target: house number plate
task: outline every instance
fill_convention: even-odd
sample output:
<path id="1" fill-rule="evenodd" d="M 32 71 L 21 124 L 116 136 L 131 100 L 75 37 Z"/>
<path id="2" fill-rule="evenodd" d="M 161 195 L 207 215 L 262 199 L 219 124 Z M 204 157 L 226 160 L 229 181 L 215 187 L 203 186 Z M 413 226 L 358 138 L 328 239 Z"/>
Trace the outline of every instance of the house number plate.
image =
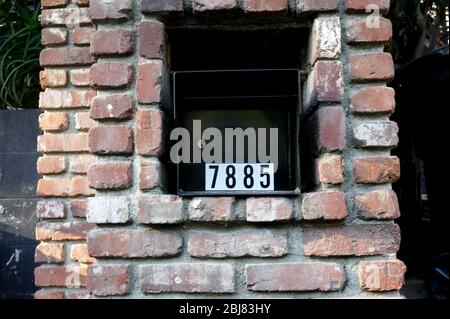
<path id="1" fill-rule="evenodd" d="M 274 163 L 266 163 L 264 164 L 205 164 L 205 190 L 208 191 L 274 191 Z"/>

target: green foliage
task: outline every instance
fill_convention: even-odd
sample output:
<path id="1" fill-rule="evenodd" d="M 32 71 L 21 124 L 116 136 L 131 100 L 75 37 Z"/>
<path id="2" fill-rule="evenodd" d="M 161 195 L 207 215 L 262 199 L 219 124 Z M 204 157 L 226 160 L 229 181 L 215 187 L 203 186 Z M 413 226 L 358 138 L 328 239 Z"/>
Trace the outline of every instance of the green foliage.
<path id="1" fill-rule="evenodd" d="M 38 106 L 38 97 L 40 89 L 39 84 L 39 55 L 41 48 L 40 24 L 39 20 L 40 6 L 40 1 L 18 0 L 0 0 L 0 109 L 35 108 Z"/>

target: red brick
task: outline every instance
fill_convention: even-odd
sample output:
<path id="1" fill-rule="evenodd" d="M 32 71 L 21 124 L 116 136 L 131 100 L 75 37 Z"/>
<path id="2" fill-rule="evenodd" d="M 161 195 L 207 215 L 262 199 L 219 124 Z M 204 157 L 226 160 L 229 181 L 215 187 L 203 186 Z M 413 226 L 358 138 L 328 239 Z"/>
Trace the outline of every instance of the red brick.
<path id="1" fill-rule="evenodd" d="M 62 112 L 45 112 L 40 114 L 39 119 L 39 126 L 42 131 L 53 132 L 59 132 L 67 130 L 69 125 L 69 119 L 67 114 Z"/>
<path id="2" fill-rule="evenodd" d="M 81 152 L 89 150 L 88 145 L 88 138 L 87 134 L 47 134 L 38 136 L 38 152 L 46 153 L 57 152 Z"/>
<path id="3" fill-rule="evenodd" d="M 51 90 L 47 90 L 40 93 L 39 107 L 44 109 L 77 108 L 89 108 L 91 104 L 92 99 L 96 96 L 97 92 L 93 90 L 64 91 Z"/>
<path id="4" fill-rule="evenodd" d="M 360 262 L 357 267 L 357 269 L 360 285 L 363 290 L 375 292 L 380 292 L 398 290 L 402 288 L 405 282 L 404 278 L 406 270 L 405 264 L 399 260 L 385 260 L 381 261 L 374 261 Z"/>
<path id="5" fill-rule="evenodd" d="M 92 230 L 88 235 L 88 243 L 89 255 L 95 257 L 110 257 L 133 258 L 158 257 L 164 257 L 173 256 L 179 254 L 182 244 L 182 238 L 175 232 L 163 231 L 159 231 L 148 229 L 134 229 L 130 230 L 114 229 L 107 229 L 103 228 Z"/>
<path id="6" fill-rule="evenodd" d="M 342 220 L 346 218 L 348 214 L 344 194 L 340 192 L 317 192 L 313 193 L 308 193 L 303 195 L 302 206 L 303 219 L 307 220 Z"/>
<path id="7" fill-rule="evenodd" d="M 64 299 L 64 293 L 63 291 L 49 290 L 40 289 L 34 293 L 34 299 L 48 299 L 46 300 L 55 299 Z"/>
<path id="8" fill-rule="evenodd" d="M 95 191 L 88 186 L 87 178 L 81 177 L 74 177 L 72 178 L 62 178 L 42 179 L 38 180 L 37 188 L 36 192 L 38 196 L 47 197 L 65 197 L 86 196 L 95 195 Z"/>
<path id="9" fill-rule="evenodd" d="M 317 175 L 316 179 L 317 179 L 316 183 L 331 184 L 337 185 L 343 183 L 344 179 L 344 165 L 343 161 L 342 156 L 333 154 L 327 154 L 316 160 L 316 169 Z"/>
<path id="10" fill-rule="evenodd" d="M 337 61 L 317 61 L 308 77 L 304 90 L 304 110 L 307 111 L 314 107 L 321 102 L 340 102 L 342 95 L 343 68 L 341 63 Z"/>
<path id="11" fill-rule="evenodd" d="M 318 59 L 338 59 L 341 53 L 341 25 L 339 17 L 320 17 L 315 19 L 313 25 L 309 41 L 308 60 L 309 64 L 314 65 Z"/>
<path id="12" fill-rule="evenodd" d="M 43 45 L 47 45 L 52 44 L 52 45 L 61 44 L 65 44 L 67 43 L 68 35 L 67 29 L 63 28 L 43 28 L 41 31 L 41 42 Z"/>
<path id="13" fill-rule="evenodd" d="M 122 88 L 128 86 L 132 80 L 133 73 L 133 69 L 131 64 L 120 62 L 107 62 L 102 63 L 97 63 L 91 66 L 90 73 L 90 78 L 91 86 L 98 88 Z"/>
<path id="14" fill-rule="evenodd" d="M 395 93 L 394 89 L 387 87 L 372 87 L 359 90 L 352 98 L 352 107 L 355 113 L 393 113 L 395 109 Z"/>
<path id="15" fill-rule="evenodd" d="M 74 45 L 90 45 L 91 43 L 91 38 L 93 34 L 97 31 L 93 28 L 89 27 L 78 27 L 76 28 L 75 28 L 72 35 Z"/>
<path id="16" fill-rule="evenodd" d="M 133 149 L 133 142 L 132 133 L 131 129 L 125 126 L 111 125 L 107 125 L 109 126 L 104 126 L 93 128 L 89 131 L 89 148 L 91 153 L 102 154 L 128 154 L 132 153 Z"/>
<path id="17" fill-rule="evenodd" d="M 70 157 L 70 166 L 69 170 L 71 173 L 80 174 L 86 174 L 90 166 L 96 163 L 97 161 L 97 157 L 92 155 L 76 155 Z"/>
<path id="18" fill-rule="evenodd" d="M 77 25 L 83 25 L 90 24 L 91 20 L 89 16 L 88 8 L 66 7 L 68 8 L 62 8 L 50 9 L 42 10 L 40 17 L 40 22 L 43 27 L 52 26 L 56 26 L 71 27 Z"/>
<path id="19" fill-rule="evenodd" d="M 65 267 L 61 266 L 41 266 L 36 268 L 34 272 L 35 278 L 35 285 L 39 287 L 64 287 L 73 288 L 84 287 L 86 284 L 86 267 L 70 266 Z"/>
<path id="20" fill-rule="evenodd" d="M 139 180 L 139 188 L 142 190 L 150 190 L 160 186 L 160 176 L 159 172 L 161 168 L 159 162 L 142 161 L 140 165 Z"/>
<path id="21" fill-rule="evenodd" d="M 303 12 L 328 11 L 335 11 L 338 9 L 339 5 L 339 0 L 299 0 L 298 5 L 298 11 L 302 13 Z"/>
<path id="22" fill-rule="evenodd" d="M 397 196 L 395 192 L 391 190 L 378 190 L 367 193 L 357 194 L 355 198 L 355 210 L 359 218 L 372 220 L 373 219 L 379 220 L 390 219 L 395 219 L 400 217 L 400 211 Z"/>
<path id="23" fill-rule="evenodd" d="M 155 58 L 160 59 L 164 57 L 165 30 L 164 24 L 162 22 L 155 20 L 150 21 L 143 21 L 139 23 L 139 31 L 138 35 L 139 45 L 139 54 L 144 57 L 149 58 Z"/>
<path id="24" fill-rule="evenodd" d="M 355 147 L 367 148 L 372 147 L 382 147 L 393 148 L 397 146 L 398 142 L 398 127 L 397 123 L 390 121 L 381 121 L 377 122 L 365 122 L 353 125 L 353 142 Z"/>
<path id="25" fill-rule="evenodd" d="M 73 299 L 77 300 L 82 299 L 93 299 L 92 295 L 83 290 L 79 291 L 74 290 L 70 290 L 66 292 L 66 299 Z"/>
<path id="26" fill-rule="evenodd" d="M 251 265 L 246 265 L 246 273 L 247 289 L 254 291 L 285 291 L 289 292 L 302 291 L 338 291 L 343 288 L 345 281 L 345 275 L 343 270 L 338 264 L 332 263 L 312 262 L 310 263 L 255 264 Z"/>
<path id="27" fill-rule="evenodd" d="M 41 241 L 52 240 L 56 241 L 69 240 L 85 240 L 88 231 L 95 228 L 95 224 L 90 224 L 83 221 L 75 221 L 73 222 L 41 222 L 37 224 L 36 229 L 36 239 Z"/>
<path id="28" fill-rule="evenodd" d="M 288 0 L 244 0 L 243 5 L 244 12 L 287 12 L 288 8 Z"/>
<path id="29" fill-rule="evenodd" d="M 52 69 L 46 69 L 42 71 L 41 71 L 39 75 L 40 75 L 40 84 L 42 88 L 43 89 L 57 87 L 65 87 L 67 84 L 67 74 L 66 70 Z"/>
<path id="30" fill-rule="evenodd" d="M 136 142 L 136 150 L 139 155 L 148 156 L 160 156 L 162 153 L 164 148 L 162 142 L 163 144 L 163 113 L 160 111 L 150 109 L 146 110 L 141 109 L 137 111 L 136 116 L 136 134 L 135 138 Z"/>
<path id="31" fill-rule="evenodd" d="M 288 251 L 287 233 L 265 230 L 255 230 L 251 231 L 242 231 L 221 233 L 201 232 L 195 232 L 189 235 L 188 250 L 190 256 L 202 258 L 258 257 L 280 257 L 286 255 Z"/>
<path id="32" fill-rule="evenodd" d="M 130 280 L 130 270 L 128 265 L 115 265 L 92 265 L 88 267 L 87 286 L 89 292 L 96 296 L 110 296 L 125 295 L 129 294 L 130 290 L 129 284 Z"/>
<path id="33" fill-rule="evenodd" d="M 87 221 L 92 223 L 101 224 L 116 224 L 127 223 L 130 219 L 130 205 L 131 203 L 128 197 L 117 196 L 113 197 L 104 196 L 102 197 L 93 197 L 88 200 L 87 213 Z"/>
<path id="34" fill-rule="evenodd" d="M 133 35 L 131 31 L 127 30 L 111 29 L 113 30 L 97 30 L 93 35 L 91 39 L 91 53 L 95 55 L 128 55 L 132 53 L 133 49 Z"/>
<path id="35" fill-rule="evenodd" d="M 137 197 L 137 222 L 143 224 L 172 224 L 184 221 L 183 206 L 182 198 L 174 195 L 142 195 Z"/>
<path id="36" fill-rule="evenodd" d="M 211 222 L 223 222 L 232 220 L 233 216 L 233 208 L 234 198 L 230 197 L 198 197 L 194 198 L 190 201 L 188 209 L 189 219 L 194 221 Z"/>
<path id="37" fill-rule="evenodd" d="M 400 233 L 398 225 L 394 224 L 355 224 L 353 225 L 348 225 L 325 227 L 305 227 L 303 230 L 303 244 L 304 254 L 308 256 L 318 256 L 322 257 L 333 256 L 366 256 L 388 254 L 394 254 L 398 251 L 400 242 Z"/>
<path id="38" fill-rule="evenodd" d="M 392 156 L 390 157 L 378 157 L 358 158 L 354 160 L 353 169 L 354 177 L 356 182 L 364 184 L 374 184 L 393 183 L 400 178 L 400 162 L 398 158 Z"/>
<path id="39" fill-rule="evenodd" d="M 246 201 L 246 220 L 249 222 L 266 222 L 283 221 L 290 220 L 293 216 L 293 208 L 292 204 L 290 200 L 286 198 L 266 197 L 262 197 L 258 198 L 248 198 Z"/>
<path id="40" fill-rule="evenodd" d="M 133 104 L 132 97 L 127 94 L 119 94 L 115 95 L 98 96 L 93 99 L 92 104 L 90 111 L 90 117 L 97 120 L 118 119 L 130 119 L 133 114 Z"/>
<path id="41" fill-rule="evenodd" d="M 139 267 L 139 275 L 141 286 L 141 291 L 145 293 L 175 292 L 198 293 L 231 293 L 235 291 L 234 276 L 234 269 L 232 264 L 221 264 L 199 263 L 195 264 L 179 263 L 174 264 L 163 264 L 143 265 Z"/>
<path id="42" fill-rule="evenodd" d="M 50 200 L 52 201 L 38 201 L 36 205 L 36 209 L 37 215 L 38 218 L 47 219 L 60 218 L 64 218 L 65 216 L 65 207 L 64 202 L 60 201 Z"/>
<path id="43" fill-rule="evenodd" d="M 86 199 L 73 199 L 71 203 L 71 208 L 72 216 L 75 217 L 84 218 L 86 217 L 87 201 Z"/>
<path id="44" fill-rule="evenodd" d="M 40 174 L 58 174 L 62 173 L 66 171 L 65 158 L 62 156 L 47 156 L 43 157 L 40 157 L 37 162 L 37 172 Z"/>
<path id="45" fill-rule="evenodd" d="M 70 80 L 72 85 L 77 87 L 90 86 L 90 69 L 73 69 L 75 70 L 70 70 Z"/>
<path id="46" fill-rule="evenodd" d="M 360 55 L 350 56 L 349 60 L 350 66 L 350 76 L 353 81 L 391 81 L 394 77 L 394 65 L 393 60 L 391 54 L 387 53 L 369 53 Z"/>
<path id="47" fill-rule="evenodd" d="M 376 43 L 387 44 L 391 41 L 392 37 L 392 23 L 387 19 L 379 17 L 379 25 L 373 26 L 371 22 L 366 18 L 357 18 L 349 20 L 347 24 L 347 42 L 355 44 L 364 43 Z"/>
<path id="48" fill-rule="evenodd" d="M 88 179 L 90 187 L 96 189 L 125 189 L 130 187 L 132 183 L 132 167 L 131 163 L 114 163 L 110 164 L 96 164 L 91 166 L 88 171 Z"/>
<path id="49" fill-rule="evenodd" d="M 89 131 L 90 129 L 98 126 L 98 122 L 90 118 L 89 112 L 80 112 L 75 114 L 75 127 L 77 130 L 84 131 Z"/>
<path id="50" fill-rule="evenodd" d="M 64 244 L 56 244 L 44 243 L 40 243 L 36 248 L 35 253 L 35 257 L 34 259 L 36 263 L 63 263 L 65 254 L 64 253 Z"/>
<path id="51" fill-rule="evenodd" d="M 390 0 L 346 0 L 346 10 L 350 12 L 358 12 L 362 11 L 367 12 L 368 7 L 370 10 L 371 6 L 376 6 L 379 8 L 380 12 L 385 13 L 389 10 L 390 4 Z"/>
<path id="52" fill-rule="evenodd" d="M 44 67 L 45 66 L 68 66 L 89 65 L 95 62 L 94 57 L 90 53 L 89 48 L 85 47 L 81 47 L 77 48 L 47 48 L 42 50 L 40 54 L 40 65 Z"/>
<path id="53" fill-rule="evenodd" d="M 140 3 L 140 8 L 141 12 L 146 13 L 163 13 L 178 12 L 182 12 L 183 10 L 183 0 L 141 0 Z"/>
<path id="54" fill-rule="evenodd" d="M 42 8 L 55 7 L 64 6 L 68 4 L 68 0 L 41 0 L 41 6 Z"/>
<path id="55" fill-rule="evenodd" d="M 100 22 L 123 22 L 131 18 L 132 10 L 132 0 L 90 0 L 90 14 L 93 21 Z"/>
<path id="56" fill-rule="evenodd" d="M 72 244 L 71 247 L 70 252 L 70 256 L 71 260 L 86 264 L 90 264 L 95 262 L 97 260 L 96 259 L 89 256 L 87 244 Z"/>
<path id="57" fill-rule="evenodd" d="M 346 117 L 342 107 L 325 107 L 318 109 L 310 121 L 310 128 L 312 136 L 315 136 L 314 144 L 316 153 L 340 151 L 346 148 Z"/>
<path id="58" fill-rule="evenodd" d="M 162 62 L 158 60 L 143 60 L 138 64 L 137 77 L 137 99 L 139 103 L 144 104 L 159 103 L 161 98 L 161 89 L 162 67 Z"/>
<path id="59" fill-rule="evenodd" d="M 237 0 L 192 0 L 192 2 L 193 10 L 197 12 L 212 11 L 224 10 L 228 10 L 237 8 L 238 4 L 237 5 Z"/>

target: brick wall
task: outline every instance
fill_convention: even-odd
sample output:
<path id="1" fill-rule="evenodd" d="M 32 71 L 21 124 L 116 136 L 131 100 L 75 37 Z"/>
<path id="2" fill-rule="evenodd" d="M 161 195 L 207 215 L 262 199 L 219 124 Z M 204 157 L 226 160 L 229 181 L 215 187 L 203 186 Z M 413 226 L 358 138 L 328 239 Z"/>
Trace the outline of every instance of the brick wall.
<path id="1" fill-rule="evenodd" d="M 385 86 L 394 73 L 392 57 L 382 51 L 391 38 L 391 23 L 382 17 L 377 28 L 367 28 L 367 5 L 376 4 L 384 14 L 390 5 L 388 0 L 295 1 L 279 0 L 140 0 L 90 0 L 48 0 L 42 2 L 43 43 L 47 46 L 41 53 L 42 83 L 40 126 L 45 133 L 39 137 L 38 150 L 43 154 L 37 163 L 41 176 L 37 193 L 43 198 L 38 209 L 39 223 L 36 232 L 40 244 L 36 252 L 36 261 L 43 263 L 35 271 L 36 285 L 41 287 L 35 298 L 90 298 L 111 296 L 124 298 L 179 297 L 187 293 L 205 297 L 272 297 L 321 298 L 396 297 L 403 282 L 405 265 L 395 257 L 400 241 L 399 229 L 393 221 L 399 214 L 397 199 L 390 185 L 399 178 L 399 160 L 390 156 L 390 149 L 397 145 L 397 125 L 388 119 L 395 107 L 393 90 Z M 168 89 L 166 25 L 170 19 L 181 19 L 184 15 L 214 17 L 228 12 L 247 16 L 257 22 L 259 17 L 291 16 L 311 24 L 310 37 L 304 69 L 307 73 L 303 86 L 303 111 L 313 159 L 314 191 L 295 197 L 233 198 L 229 197 L 185 198 L 163 192 L 161 158 L 165 151 L 163 134 L 165 113 L 162 107 L 163 95 Z M 75 16 L 76 25 L 66 24 Z"/>

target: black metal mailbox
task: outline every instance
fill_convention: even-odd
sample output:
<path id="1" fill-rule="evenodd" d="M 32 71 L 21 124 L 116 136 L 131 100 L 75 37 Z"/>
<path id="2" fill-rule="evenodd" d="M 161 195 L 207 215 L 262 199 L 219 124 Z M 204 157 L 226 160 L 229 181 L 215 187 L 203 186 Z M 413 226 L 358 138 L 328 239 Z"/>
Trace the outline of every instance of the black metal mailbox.
<path id="1" fill-rule="evenodd" d="M 299 194 L 299 110 L 300 92 L 299 69 L 278 69 L 276 70 L 241 70 L 174 72 L 173 78 L 174 114 L 175 126 L 179 130 L 171 132 L 171 159 L 177 163 L 177 193 L 184 196 L 231 195 L 282 195 Z"/>

